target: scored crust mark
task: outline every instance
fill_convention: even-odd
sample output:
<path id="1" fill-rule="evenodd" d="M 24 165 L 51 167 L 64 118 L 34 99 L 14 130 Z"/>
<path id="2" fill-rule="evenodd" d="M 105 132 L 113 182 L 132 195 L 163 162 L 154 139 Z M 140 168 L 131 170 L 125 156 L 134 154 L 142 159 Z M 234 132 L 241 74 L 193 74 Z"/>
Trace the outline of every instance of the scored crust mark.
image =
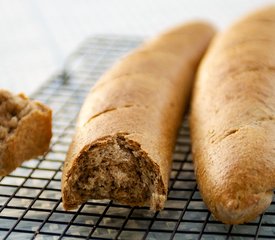
<path id="1" fill-rule="evenodd" d="M 214 131 L 213 133 L 212 131 L 211 137 L 210 135 L 210 140 L 211 144 L 214 144 L 219 143 L 231 135 L 232 135 L 238 132 L 241 129 L 232 129 L 227 131 L 226 131 L 223 135 L 219 137 L 214 137 L 216 136 Z"/>
<path id="2" fill-rule="evenodd" d="M 275 21 L 273 19 L 263 18 L 259 18 L 255 19 L 256 22 L 260 22 L 271 23 L 275 23 Z"/>
<path id="3" fill-rule="evenodd" d="M 119 107 L 109 108 L 96 114 L 89 118 L 89 119 L 84 125 L 84 126 L 86 125 L 92 120 L 97 117 L 99 117 L 99 116 L 108 112 L 114 111 L 121 108 L 128 108 L 134 106 L 130 104 L 129 104 L 121 107 Z"/>
<path id="4" fill-rule="evenodd" d="M 135 104 L 136 105 L 132 104 L 128 104 L 123 106 L 117 107 L 109 108 L 92 116 L 89 119 L 84 125 L 84 126 L 88 124 L 94 119 L 106 113 L 114 111 L 125 108 L 138 107 L 142 107 L 146 108 L 150 107 L 146 105 L 143 106 Z"/>
<path id="5" fill-rule="evenodd" d="M 110 199 L 134 206 L 142 206 L 145 204 L 150 205 L 153 210 L 158 210 L 162 208 L 166 199 L 166 193 L 164 190 L 164 185 L 159 173 L 159 167 L 151 161 L 145 152 L 141 150 L 140 146 L 136 143 L 127 139 L 125 134 L 118 134 L 114 137 L 109 136 L 102 140 L 92 145 L 77 158 L 75 168 L 68 172 L 67 181 L 71 188 L 65 190 L 64 197 L 71 198 L 66 200 L 67 204 L 63 207 L 67 209 L 71 209 L 84 202 L 90 198 L 95 199 Z"/>
<path id="6" fill-rule="evenodd" d="M 258 67 L 259 66 L 254 66 L 254 64 L 259 64 L 256 62 L 250 62 L 250 63 L 245 65 L 241 65 L 237 67 L 235 66 L 231 67 L 230 65 L 226 65 L 227 67 L 225 68 L 223 67 L 224 65 L 217 65 L 218 69 L 217 71 L 213 73 L 214 72 L 208 73 L 211 74 L 214 76 L 222 74 L 226 75 L 227 74 L 229 75 L 230 73 L 230 78 L 226 78 L 229 79 L 226 81 L 232 81 L 232 79 L 235 79 L 243 75 L 243 76 L 249 73 L 258 74 L 268 73 L 272 73 L 272 75 L 275 71 L 275 67 L 267 65 Z"/>
<path id="7" fill-rule="evenodd" d="M 89 119 L 84 125 L 84 126 L 88 124 L 89 122 L 97 117 L 99 117 L 99 116 L 108 112 L 110 112 L 115 110 L 118 108 L 111 108 L 107 109 L 94 115 L 91 117 Z"/>
<path id="8" fill-rule="evenodd" d="M 267 66 L 253 66 L 255 67 L 251 66 L 247 66 L 245 69 L 241 69 L 243 70 L 237 73 L 235 74 L 237 75 L 231 75 L 234 77 L 238 75 L 236 74 L 245 74 L 246 72 L 249 73 L 247 72 L 252 72 L 256 73 L 257 72 L 261 73 L 266 72 L 273 72 L 275 71 L 275 67 L 266 65 Z"/>
<path id="9" fill-rule="evenodd" d="M 271 122 L 275 121 L 275 116 L 271 115 L 265 115 L 267 116 L 263 116 L 256 119 L 250 123 L 246 125 L 240 126 L 240 127 L 228 130 L 222 135 L 221 136 L 217 136 L 214 130 L 210 133 L 209 140 L 211 144 L 215 144 L 219 143 L 227 138 L 232 135 L 240 131 L 244 128 L 247 128 L 254 125 L 254 124 L 256 125 L 262 122 Z"/>
<path id="10" fill-rule="evenodd" d="M 267 116 L 264 116 L 258 119 L 258 121 L 262 122 L 267 121 L 274 121 L 275 120 L 275 116 L 271 115 Z"/>

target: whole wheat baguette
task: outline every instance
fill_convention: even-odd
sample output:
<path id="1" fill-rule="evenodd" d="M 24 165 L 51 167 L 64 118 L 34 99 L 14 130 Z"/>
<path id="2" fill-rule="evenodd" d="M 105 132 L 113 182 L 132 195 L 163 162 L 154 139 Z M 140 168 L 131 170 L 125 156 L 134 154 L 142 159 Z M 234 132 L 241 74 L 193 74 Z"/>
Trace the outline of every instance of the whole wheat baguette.
<path id="1" fill-rule="evenodd" d="M 21 164 L 24 161 L 42 154 L 48 150 L 49 145 L 52 134 L 51 131 L 51 110 L 47 107 L 39 102 L 28 99 L 24 94 L 14 95 L 6 90 L 0 89 L 0 176 L 4 176 L 8 174 Z"/>
<path id="2" fill-rule="evenodd" d="M 242 19 L 216 38 L 212 43 L 199 69 L 193 93 L 190 123 L 191 128 L 192 148 L 196 175 L 202 198 L 215 217 L 222 222 L 230 224 L 240 224 L 254 219 L 268 207 L 271 201 L 275 184 L 275 70 L 275 5 L 260 10 Z"/>
<path id="3" fill-rule="evenodd" d="M 112 199 L 122 203 L 137 206 L 149 205 L 153 210 L 163 209 L 166 198 L 173 151 L 177 134 L 192 85 L 194 73 L 198 63 L 214 33 L 213 28 L 207 24 L 196 22 L 176 28 L 152 40 L 122 59 L 108 72 L 102 78 L 91 90 L 81 110 L 78 120 L 76 132 L 68 152 L 64 167 L 62 179 L 62 191 L 63 205 L 65 209 L 73 209 L 90 198 L 97 199 Z"/>

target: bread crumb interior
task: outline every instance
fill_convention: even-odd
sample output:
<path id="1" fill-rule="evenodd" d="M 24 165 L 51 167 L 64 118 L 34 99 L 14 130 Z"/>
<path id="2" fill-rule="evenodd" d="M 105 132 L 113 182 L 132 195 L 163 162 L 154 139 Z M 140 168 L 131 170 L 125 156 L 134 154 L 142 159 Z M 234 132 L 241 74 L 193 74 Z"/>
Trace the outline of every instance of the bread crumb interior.
<path id="1" fill-rule="evenodd" d="M 7 91 L 3 90 L 0 90 L 0 141 L 2 141 L 15 129 L 16 129 L 20 120 L 21 119 L 29 113 L 32 109 L 27 98 L 23 95 L 13 95 Z"/>
<path id="2" fill-rule="evenodd" d="M 106 145 L 93 146 L 87 152 L 82 154 L 80 161 L 76 166 L 73 176 L 71 178 L 73 188 L 73 192 L 80 194 L 80 199 L 110 199 L 135 206 L 144 205 L 145 201 L 149 206 L 151 201 L 155 201 L 156 196 L 161 196 L 166 195 L 160 191 L 162 191 L 158 169 L 154 166 L 152 162 L 147 159 L 141 154 L 140 149 L 135 149 L 127 143 L 123 137 L 118 136 L 110 139 Z"/>

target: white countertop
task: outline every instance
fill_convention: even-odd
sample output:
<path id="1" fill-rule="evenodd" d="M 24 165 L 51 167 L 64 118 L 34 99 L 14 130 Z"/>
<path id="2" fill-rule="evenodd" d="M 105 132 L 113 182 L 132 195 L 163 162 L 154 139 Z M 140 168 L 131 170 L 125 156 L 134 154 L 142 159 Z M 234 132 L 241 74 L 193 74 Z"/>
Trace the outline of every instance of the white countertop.
<path id="1" fill-rule="evenodd" d="M 151 36 L 174 24 L 194 19 L 205 19 L 216 25 L 219 29 L 223 29 L 240 16 L 251 10 L 271 3 L 275 4 L 274 0 L 230 0 L 225 1 L 219 0 L 141 0 L 65 0 L 0 0 L 0 87 L 9 89 L 15 92 L 23 92 L 30 94 L 56 71 L 62 67 L 65 59 L 86 37 L 98 34 L 113 34 L 147 36 Z"/>

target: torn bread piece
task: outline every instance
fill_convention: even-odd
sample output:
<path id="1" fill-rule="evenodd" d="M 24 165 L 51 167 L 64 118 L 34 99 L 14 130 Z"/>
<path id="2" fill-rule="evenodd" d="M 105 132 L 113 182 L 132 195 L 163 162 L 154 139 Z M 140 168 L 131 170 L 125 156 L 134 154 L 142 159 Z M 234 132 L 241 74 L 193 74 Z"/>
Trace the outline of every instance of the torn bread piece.
<path id="1" fill-rule="evenodd" d="M 50 109 L 42 103 L 28 99 L 24 94 L 14 95 L 8 91 L 0 89 L 0 176 L 4 176 L 15 170 L 16 167 L 20 166 L 22 162 L 43 154 L 48 150 L 50 141 L 52 135 L 51 128 L 52 114 Z"/>
<path id="2" fill-rule="evenodd" d="M 91 90 L 84 103 L 78 118 L 76 132 L 68 152 L 63 170 L 62 183 L 62 191 L 63 205 L 65 209 L 72 209 L 89 199 L 111 199 L 121 203 L 133 206 L 149 206 L 153 210 L 161 210 L 164 206 L 167 197 L 168 183 L 172 161 L 172 156 L 177 134 L 191 90 L 194 75 L 197 66 L 215 32 L 211 26 L 205 23 L 195 22 L 178 27 L 167 32 L 146 43 L 122 59 L 101 78 Z"/>

